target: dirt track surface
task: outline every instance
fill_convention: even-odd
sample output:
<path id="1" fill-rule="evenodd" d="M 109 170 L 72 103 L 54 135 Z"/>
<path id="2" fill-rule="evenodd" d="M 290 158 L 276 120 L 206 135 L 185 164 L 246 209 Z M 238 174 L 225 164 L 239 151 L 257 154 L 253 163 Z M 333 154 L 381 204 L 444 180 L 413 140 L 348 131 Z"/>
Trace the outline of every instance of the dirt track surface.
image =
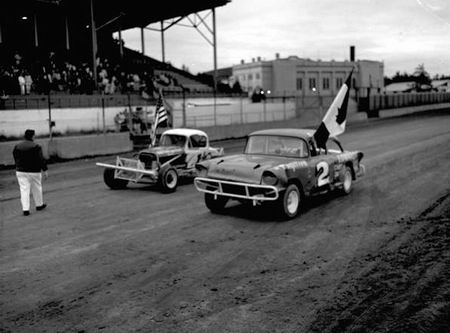
<path id="1" fill-rule="evenodd" d="M 31 217 L 22 217 L 16 181 L 12 170 L 0 171 L 1 208 L 0 281 L 0 331 L 11 332 L 366 332 L 449 332 L 450 304 L 450 118 L 449 113 L 369 122 L 365 125 L 350 126 L 341 138 L 345 148 L 363 150 L 367 174 L 348 196 L 333 194 L 314 198 L 298 218 L 283 223 L 269 210 L 253 210 L 241 205 L 230 205 L 225 214 L 213 215 L 204 206 L 202 195 L 188 182 L 172 194 L 161 194 L 157 189 L 131 184 L 126 190 L 114 191 L 107 189 L 102 180 L 102 169 L 95 166 L 95 161 L 113 161 L 113 156 L 50 165 L 50 178 L 44 185 L 44 196 L 49 205 L 43 212 L 31 211 Z M 243 140 L 222 143 L 229 154 L 242 148 Z"/>

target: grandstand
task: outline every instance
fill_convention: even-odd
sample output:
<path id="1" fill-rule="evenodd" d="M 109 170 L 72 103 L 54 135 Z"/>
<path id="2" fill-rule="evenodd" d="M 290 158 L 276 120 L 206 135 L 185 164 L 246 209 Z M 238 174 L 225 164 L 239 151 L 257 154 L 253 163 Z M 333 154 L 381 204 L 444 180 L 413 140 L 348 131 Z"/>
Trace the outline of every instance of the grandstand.
<path id="1" fill-rule="evenodd" d="M 164 1 L 154 10 L 148 11 L 144 4 L 138 0 L 118 1 L 96 0 L 6 0 L 0 16 L 0 95 L 21 95 L 54 93 L 61 94 L 93 94 L 97 93 L 116 94 L 134 93 L 151 97 L 154 90 L 160 88 L 165 92 L 172 93 L 189 92 L 214 93 L 214 86 L 190 73 L 175 67 L 164 61 L 157 60 L 125 47 L 122 40 L 113 39 L 113 33 L 132 28 L 144 28 L 150 24 L 170 19 L 174 20 L 174 24 L 191 14 L 226 5 L 231 0 L 198 0 L 194 2 Z"/>

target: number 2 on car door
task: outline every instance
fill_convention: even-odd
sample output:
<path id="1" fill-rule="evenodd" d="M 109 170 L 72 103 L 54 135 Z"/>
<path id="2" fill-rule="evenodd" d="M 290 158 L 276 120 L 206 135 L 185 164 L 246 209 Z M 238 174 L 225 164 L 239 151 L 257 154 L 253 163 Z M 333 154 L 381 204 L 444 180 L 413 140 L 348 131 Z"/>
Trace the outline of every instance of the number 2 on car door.
<path id="1" fill-rule="evenodd" d="M 320 161 L 316 166 L 317 182 L 317 186 L 320 187 L 329 183 L 329 166 L 327 162 L 323 161 Z"/>

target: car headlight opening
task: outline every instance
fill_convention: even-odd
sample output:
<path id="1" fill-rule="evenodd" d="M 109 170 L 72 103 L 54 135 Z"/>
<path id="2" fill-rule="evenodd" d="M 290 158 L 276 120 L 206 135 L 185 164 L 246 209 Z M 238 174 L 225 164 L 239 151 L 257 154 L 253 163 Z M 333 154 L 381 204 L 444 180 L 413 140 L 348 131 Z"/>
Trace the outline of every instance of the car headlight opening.
<path id="1" fill-rule="evenodd" d="M 277 184 L 278 180 L 278 178 L 271 172 L 264 172 L 262 176 L 262 183 L 268 185 L 272 185 L 272 186 Z"/>
<path id="2" fill-rule="evenodd" d="M 196 166 L 197 171 L 197 175 L 200 177 L 206 177 L 208 172 L 208 169 L 206 167 L 199 165 Z"/>

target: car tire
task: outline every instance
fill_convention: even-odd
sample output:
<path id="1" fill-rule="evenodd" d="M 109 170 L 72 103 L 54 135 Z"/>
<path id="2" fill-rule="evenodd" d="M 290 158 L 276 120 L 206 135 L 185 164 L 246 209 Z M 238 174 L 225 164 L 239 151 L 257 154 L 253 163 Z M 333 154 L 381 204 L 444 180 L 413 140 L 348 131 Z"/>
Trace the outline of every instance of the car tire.
<path id="1" fill-rule="evenodd" d="M 352 188 L 352 180 L 353 178 L 352 173 L 352 169 L 348 166 L 346 166 L 344 172 L 344 174 L 342 184 L 342 192 L 347 195 L 348 194 L 351 192 Z"/>
<path id="2" fill-rule="evenodd" d="M 115 190 L 127 188 L 126 187 L 128 183 L 128 180 L 120 179 L 115 178 L 115 170 L 110 168 L 106 168 L 104 171 L 103 176 L 105 184 L 111 189 Z"/>
<path id="3" fill-rule="evenodd" d="M 285 219 L 289 219 L 293 218 L 298 215 L 303 201 L 303 197 L 301 192 L 296 184 L 290 184 L 283 193 L 282 191 L 280 198 L 278 199 L 278 203 L 279 209 L 281 213 L 281 217 Z"/>
<path id="4" fill-rule="evenodd" d="M 176 169 L 171 167 L 164 171 L 161 175 L 161 179 L 160 184 L 163 192 L 168 193 L 175 192 L 178 185 L 178 183 L 179 177 L 177 172 Z"/>
<path id="5" fill-rule="evenodd" d="M 204 200 L 205 200 L 205 204 L 210 211 L 214 213 L 221 213 L 223 212 L 228 201 L 228 197 L 219 196 L 218 194 L 216 199 L 215 195 L 210 193 L 205 193 Z"/>

